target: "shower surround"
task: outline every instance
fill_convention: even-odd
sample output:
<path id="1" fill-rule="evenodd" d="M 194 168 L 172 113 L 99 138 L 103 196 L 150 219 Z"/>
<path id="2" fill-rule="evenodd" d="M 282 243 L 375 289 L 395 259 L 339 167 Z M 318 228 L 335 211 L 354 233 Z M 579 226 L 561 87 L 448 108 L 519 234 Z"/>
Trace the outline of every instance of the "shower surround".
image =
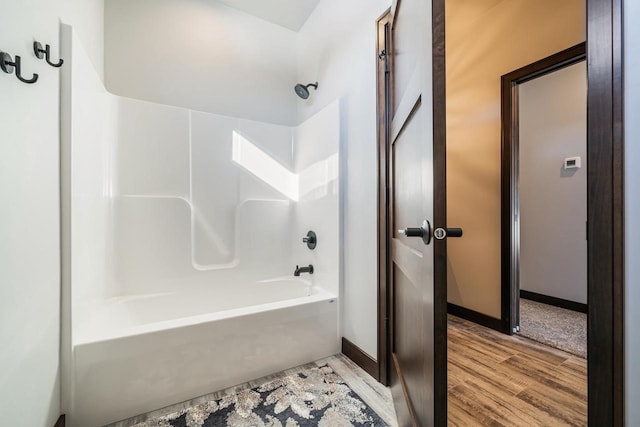
<path id="1" fill-rule="evenodd" d="M 69 27 L 62 26 L 69 64 L 63 72 L 63 154 L 63 171 L 68 171 L 68 189 L 63 185 L 63 217 L 68 219 L 63 306 L 63 382 L 63 391 L 71 426 L 102 425 L 192 398 L 339 352 L 340 232 L 340 116 L 338 101 L 297 127 L 285 127 L 119 97 L 107 93 Z M 294 266 L 314 264 L 314 275 L 294 279 Z M 318 247 L 311 252 L 301 240 L 312 229 L 318 234 Z"/>

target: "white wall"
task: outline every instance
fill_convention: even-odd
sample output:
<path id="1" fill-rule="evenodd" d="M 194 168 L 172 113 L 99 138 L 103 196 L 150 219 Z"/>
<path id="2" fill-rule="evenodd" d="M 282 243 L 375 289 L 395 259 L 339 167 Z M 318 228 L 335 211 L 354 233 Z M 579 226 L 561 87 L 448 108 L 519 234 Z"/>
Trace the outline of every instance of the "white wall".
<path id="1" fill-rule="evenodd" d="M 640 426 L 640 367 L 637 362 L 640 358 L 640 308 L 640 248 L 640 192 L 637 187 L 640 182 L 640 143 L 640 123 L 638 119 L 640 115 L 640 52 L 637 47 L 640 43 L 640 28 L 636 25 L 640 17 L 640 2 L 633 0 L 624 1 L 625 51 L 625 151 L 625 216 L 626 220 L 625 243 L 626 288 L 625 295 L 626 304 L 625 313 L 626 352 L 625 356 L 626 374 L 625 378 L 626 406 L 626 426 Z"/>
<path id="2" fill-rule="evenodd" d="M 587 205 L 587 165 L 586 150 L 587 78 L 586 61 L 579 63 L 520 85 L 518 89 L 519 115 L 519 142 L 520 264 L 520 289 L 531 292 L 586 304 L 587 300 L 587 246 L 586 233 Z M 581 169 L 563 170 L 563 163 L 565 158 L 578 156 L 582 161 Z"/>
<path id="3" fill-rule="evenodd" d="M 270 23 L 212 0 L 105 0 L 106 87 L 114 94 L 207 112 L 285 125 L 295 125 L 295 101 L 292 90 L 296 82 L 295 32 Z"/>
<path id="4" fill-rule="evenodd" d="M 322 0 L 300 32 L 298 42 L 298 80 L 305 83 L 319 81 L 319 89 L 306 101 L 298 100 L 298 120 L 303 120 L 335 100 L 340 100 L 342 129 L 343 165 L 346 169 L 343 212 L 344 216 L 343 327 L 343 336 L 348 339 L 375 358 L 377 354 L 377 251 L 376 247 L 377 225 L 376 118 L 376 70 L 375 21 L 392 3 L 388 0 L 356 0 L 347 2 L 339 0 Z"/>
<path id="5" fill-rule="evenodd" d="M 59 371 L 60 303 L 59 170 L 59 71 L 34 58 L 31 45 L 34 39 L 51 45 L 53 56 L 57 58 L 59 46 L 59 20 L 79 23 L 83 29 L 84 43 L 91 47 L 96 66 L 101 68 L 102 46 L 101 40 L 102 16 L 102 2 L 98 0 L 85 1 L 75 0 L 33 0 L 26 2 L 13 0 L 0 2 L 0 14 L 5 22 L 0 28 L 0 50 L 22 56 L 24 73 L 38 72 L 41 79 L 34 85 L 21 84 L 14 76 L 0 73 L 0 88 L 4 101 L 0 105 L 3 132 L 0 147 L 0 197 L 3 207 L 0 211 L 0 323 L 0 339 L 3 349 L 0 353 L 0 401 L 2 405 L 0 425 L 23 427 L 51 427 L 60 415 L 60 375 Z"/>
<path id="6" fill-rule="evenodd" d="M 63 22 L 73 27 L 74 31 L 77 35 L 79 42 L 84 46 L 90 61 L 101 80 L 104 78 L 104 18 L 105 20 L 104 0 L 55 0 L 46 3 L 60 3 L 61 10 L 59 14 Z"/>
<path id="7" fill-rule="evenodd" d="M 0 147 L 0 197 L 3 207 L 0 211 L 0 284 L 0 339 L 3 343 L 0 355 L 0 401 L 3 409 L 0 413 L 0 424 L 16 426 L 51 426 L 59 416 L 59 369 L 58 364 L 60 283 L 59 278 L 58 151 L 57 71 L 47 69 L 30 55 L 29 44 L 34 34 L 56 46 L 58 39 L 56 18 L 51 14 L 39 14 L 32 17 L 26 8 L 1 3 L 0 13 L 7 22 L 0 29 L 1 49 L 24 57 L 23 69 L 25 74 L 36 71 L 42 75 L 36 85 L 28 86 L 21 83 L 13 76 L 0 72 L 0 90 L 5 101 L 0 103 L 3 131 Z"/>

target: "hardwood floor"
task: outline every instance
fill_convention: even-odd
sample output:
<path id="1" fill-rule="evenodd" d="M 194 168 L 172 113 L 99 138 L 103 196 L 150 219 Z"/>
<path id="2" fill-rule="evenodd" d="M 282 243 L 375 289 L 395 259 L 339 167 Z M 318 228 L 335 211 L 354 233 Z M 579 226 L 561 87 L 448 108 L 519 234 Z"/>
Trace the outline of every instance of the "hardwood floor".
<path id="1" fill-rule="evenodd" d="M 448 325 L 448 425 L 453 426 L 587 426 L 587 365 L 586 360 L 518 336 L 508 336 L 450 315 Z"/>

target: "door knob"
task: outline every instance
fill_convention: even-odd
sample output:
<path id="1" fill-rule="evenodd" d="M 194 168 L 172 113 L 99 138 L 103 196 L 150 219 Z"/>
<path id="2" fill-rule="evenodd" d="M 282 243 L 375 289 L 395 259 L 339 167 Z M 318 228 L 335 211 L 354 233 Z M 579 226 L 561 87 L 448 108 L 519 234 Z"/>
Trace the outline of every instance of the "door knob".
<path id="1" fill-rule="evenodd" d="M 398 233 L 407 237 L 421 237 L 425 245 L 429 245 L 431 241 L 432 236 L 431 227 L 429 221 L 425 220 L 420 228 L 407 228 L 398 230 Z"/>
<path id="2" fill-rule="evenodd" d="M 438 240 L 443 240 L 446 238 L 459 238 L 463 236 L 463 232 L 462 228 L 438 228 L 434 230 L 434 237 Z"/>

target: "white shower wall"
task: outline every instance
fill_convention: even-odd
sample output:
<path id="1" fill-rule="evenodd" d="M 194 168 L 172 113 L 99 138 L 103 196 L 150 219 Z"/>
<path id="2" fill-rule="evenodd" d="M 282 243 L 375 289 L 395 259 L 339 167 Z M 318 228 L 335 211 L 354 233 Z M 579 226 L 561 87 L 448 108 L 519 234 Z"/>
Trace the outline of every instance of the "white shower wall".
<path id="1" fill-rule="evenodd" d="M 292 219 L 292 201 L 255 176 L 249 168 L 261 166 L 248 164 L 246 168 L 233 161 L 234 135 L 242 135 L 243 141 L 256 147 L 275 162 L 291 157 L 292 130 L 287 128 L 127 99 L 119 99 L 119 134 L 116 143 L 113 204 L 114 244 L 113 283 L 111 287 L 117 294 L 163 292 L 203 280 L 226 280 L 229 276 L 242 275 L 245 279 L 253 281 L 293 273 L 293 267 L 289 262 L 291 249 L 289 236 Z M 289 159 L 282 167 L 291 168 Z"/>
<path id="2" fill-rule="evenodd" d="M 70 244 L 73 259 L 70 270 L 70 281 L 63 283 L 63 304 L 70 304 L 76 308 L 76 302 L 106 295 L 109 281 L 106 267 L 111 264 L 111 246 L 108 237 L 112 234 L 109 222 L 112 167 L 114 142 L 117 138 L 117 98 L 106 92 L 99 76 L 71 27 L 62 26 L 63 41 L 62 48 L 68 61 L 61 71 L 62 79 L 61 89 L 63 101 L 61 110 L 63 133 L 62 144 L 63 160 L 63 175 L 68 172 L 71 186 L 70 196 L 63 193 L 63 201 L 69 196 L 72 210 L 62 216 L 70 215 Z M 64 165 L 66 151 L 70 156 L 68 165 Z"/>
<path id="3" fill-rule="evenodd" d="M 252 281 L 292 275 L 295 265 L 315 264 L 314 284 L 337 295 L 339 287 L 339 227 L 339 104 L 334 102 L 297 128 L 235 118 L 114 96 L 105 90 L 81 47 L 74 43 L 73 53 L 72 106 L 72 275 L 74 307 L 91 308 L 83 302 L 184 290 L 186 286 L 241 279 Z M 300 240 L 311 228 L 319 234 L 318 248 L 312 252 Z M 298 191 L 294 195 L 284 189 L 288 184 Z"/>
<path id="4" fill-rule="evenodd" d="M 314 265 L 314 280 L 317 285 L 334 294 L 339 296 L 340 272 L 340 246 L 342 230 L 340 224 L 340 126 L 340 112 L 339 101 L 335 101 L 294 129 L 294 165 L 299 174 L 299 187 L 300 199 L 295 205 L 295 226 L 292 234 L 293 240 L 292 265 Z M 311 230 L 317 234 L 317 247 L 312 251 L 308 249 L 301 239 Z"/>

